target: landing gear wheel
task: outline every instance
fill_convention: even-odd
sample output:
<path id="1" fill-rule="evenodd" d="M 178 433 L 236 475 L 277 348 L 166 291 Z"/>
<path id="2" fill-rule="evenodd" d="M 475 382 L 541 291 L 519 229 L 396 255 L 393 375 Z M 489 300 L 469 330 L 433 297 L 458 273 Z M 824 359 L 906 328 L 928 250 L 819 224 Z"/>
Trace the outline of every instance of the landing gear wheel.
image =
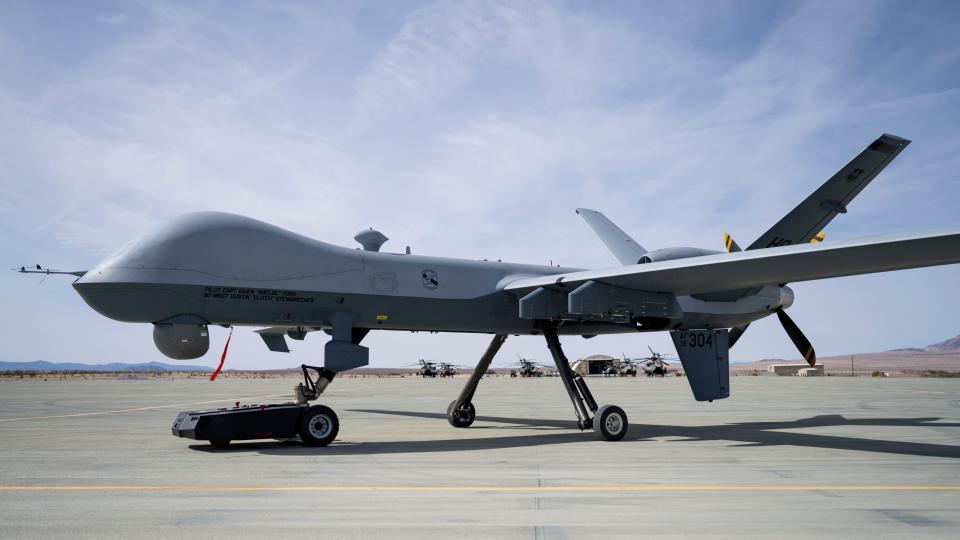
<path id="1" fill-rule="evenodd" d="M 453 426 L 459 428 L 465 428 L 470 426 L 474 422 L 476 413 L 474 405 L 470 403 L 456 411 L 453 410 L 456 403 L 456 399 L 448 405 L 447 414 L 448 422 Z"/>
<path id="2" fill-rule="evenodd" d="M 593 426 L 596 433 L 602 438 L 608 441 L 617 441 L 622 439 L 626 434 L 628 430 L 628 423 L 627 416 L 621 408 L 611 405 L 604 405 L 599 408 L 594 418 Z"/>
<path id="3" fill-rule="evenodd" d="M 336 438 L 339 428 L 339 422 L 337 416 L 331 408 L 321 405 L 315 405 L 307 409 L 303 414 L 298 431 L 301 438 L 305 445 L 316 447 L 326 446 Z"/>
<path id="4" fill-rule="evenodd" d="M 228 439 L 213 439 L 208 442 L 216 448 L 221 449 L 229 447 L 231 441 Z"/>

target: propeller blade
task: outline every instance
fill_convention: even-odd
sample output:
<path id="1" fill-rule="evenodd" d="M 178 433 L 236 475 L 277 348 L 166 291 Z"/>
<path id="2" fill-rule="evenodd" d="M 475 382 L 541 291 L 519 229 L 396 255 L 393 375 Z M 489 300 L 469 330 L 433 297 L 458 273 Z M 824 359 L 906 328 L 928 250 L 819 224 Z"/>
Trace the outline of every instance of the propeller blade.
<path id="1" fill-rule="evenodd" d="M 724 233 L 724 243 L 725 247 L 729 253 L 740 252 L 741 250 L 740 246 L 736 243 L 732 236 L 727 233 Z"/>
<path id="2" fill-rule="evenodd" d="M 749 323 L 733 328 L 729 331 L 728 346 L 731 349 L 740 338 L 749 326 Z"/>
<path id="3" fill-rule="evenodd" d="M 779 319 L 786 332 L 810 366 L 816 365 L 816 355 L 814 349 L 811 344 L 791 318 L 787 315 L 783 309 L 778 309 L 776 312 Z"/>

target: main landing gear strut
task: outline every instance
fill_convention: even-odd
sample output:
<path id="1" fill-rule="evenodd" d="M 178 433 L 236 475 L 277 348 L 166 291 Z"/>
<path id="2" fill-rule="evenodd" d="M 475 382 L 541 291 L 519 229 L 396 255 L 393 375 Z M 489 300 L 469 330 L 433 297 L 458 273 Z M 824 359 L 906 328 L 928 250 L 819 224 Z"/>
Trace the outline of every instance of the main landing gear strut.
<path id="1" fill-rule="evenodd" d="M 628 428 L 628 421 L 625 413 L 621 408 L 611 405 L 598 406 L 581 375 L 577 374 L 570 368 L 569 361 L 563 352 L 559 339 L 556 325 L 548 322 L 540 322 L 537 327 L 542 331 L 554 360 L 560 377 L 574 407 L 578 420 L 577 425 L 581 430 L 588 429 L 592 427 L 599 437 L 609 441 L 616 441 L 621 439 L 626 435 Z M 595 415 L 592 419 L 591 412 Z"/>
<path id="2" fill-rule="evenodd" d="M 593 428 L 600 438 L 611 441 L 620 440 L 626 435 L 628 428 L 627 416 L 621 408 L 610 405 L 598 406 L 582 377 L 571 369 L 568 361 L 561 348 L 556 326 L 548 322 L 540 322 L 537 326 L 543 333 L 558 370 L 559 375 L 572 402 L 578 420 L 577 425 L 581 430 Z M 506 335 L 498 334 L 493 339 L 457 399 L 451 402 L 447 409 L 447 417 L 450 424 L 459 428 L 470 427 L 476 418 L 476 412 L 472 400 L 480 380 L 487 371 L 494 357 L 506 339 Z"/>

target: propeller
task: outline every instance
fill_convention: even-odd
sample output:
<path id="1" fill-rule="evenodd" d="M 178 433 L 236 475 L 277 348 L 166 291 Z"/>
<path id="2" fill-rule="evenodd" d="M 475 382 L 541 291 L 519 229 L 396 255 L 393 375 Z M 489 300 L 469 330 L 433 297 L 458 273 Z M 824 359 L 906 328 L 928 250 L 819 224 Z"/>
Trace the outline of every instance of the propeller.
<path id="1" fill-rule="evenodd" d="M 733 347 L 743 334 L 749 326 L 749 323 L 743 325 L 732 328 L 729 333 L 728 342 L 728 347 Z"/>
<path id="2" fill-rule="evenodd" d="M 790 338 L 809 364 L 813 367 L 816 363 L 816 355 L 811 343 L 805 336 L 791 318 L 787 315 L 783 309 L 778 309 L 776 312 L 779 320 Z"/>
<path id="3" fill-rule="evenodd" d="M 816 363 L 816 355 L 813 346 L 796 324 L 786 313 L 782 308 L 777 308 L 776 313 L 781 324 L 793 343 L 809 365 L 814 366 Z M 749 323 L 732 328 L 729 333 L 728 347 L 733 347 L 742 336 L 749 326 Z M 742 251 L 740 247 L 728 233 L 724 233 L 724 243 L 727 250 L 730 253 Z M 825 233 L 820 232 L 811 239 L 811 243 L 817 243 L 822 242 L 825 238 Z"/>

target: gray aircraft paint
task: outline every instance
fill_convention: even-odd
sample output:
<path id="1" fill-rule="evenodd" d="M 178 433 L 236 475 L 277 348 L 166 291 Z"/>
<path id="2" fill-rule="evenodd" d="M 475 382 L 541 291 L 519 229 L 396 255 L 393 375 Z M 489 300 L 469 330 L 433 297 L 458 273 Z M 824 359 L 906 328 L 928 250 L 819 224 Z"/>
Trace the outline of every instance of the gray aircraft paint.
<path id="1" fill-rule="evenodd" d="M 581 271 L 569 268 L 385 253 L 344 248 L 308 238 L 250 218 L 222 213 L 205 212 L 185 215 L 117 252 L 75 281 L 74 288 L 97 312 L 118 321 L 146 323 L 166 321 L 187 315 L 197 316 L 211 324 L 329 328 L 331 313 L 348 312 L 355 316 L 354 327 L 372 329 L 512 333 L 534 333 L 534 321 L 518 317 L 517 296 L 504 291 L 505 285 L 519 280 Z M 751 321 L 766 315 L 780 293 L 767 289 L 761 294 L 735 302 L 713 303 L 712 311 L 706 311 L 706 303 L 689 298 L 679 300 L 697 324 L 721 325 Z M 567 324 L 563 333 L 591 334 L 639 331 L 635 325 L 602 323 Z M 423 277 L 426 271 L 437 284 Z"/>

